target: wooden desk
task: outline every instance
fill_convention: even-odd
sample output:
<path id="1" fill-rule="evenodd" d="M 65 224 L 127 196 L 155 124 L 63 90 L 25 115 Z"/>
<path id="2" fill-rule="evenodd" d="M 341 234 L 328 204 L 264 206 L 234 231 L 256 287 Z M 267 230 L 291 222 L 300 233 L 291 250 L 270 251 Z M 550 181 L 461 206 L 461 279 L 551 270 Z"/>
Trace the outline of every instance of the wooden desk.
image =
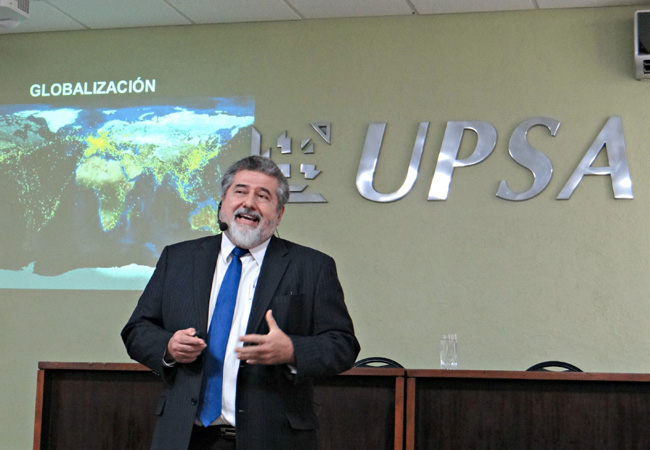
<path id="1" fill-rule="evenodd" d="M 36 412 L 34 434 L 34 450 L 106 449 L 143 450 L 149 449 L 155 421 L 153 413 L 155 402 L 160 394 L 162 383 L 159 378 L 146 368 L 138 364 L 70 363 L 40 362 L 37 381 Z"/>
<path id="2" fill-rule="evenodd" d="M 36 415 L 34 433 L 34 450 L 107 449 L 132 450 L 149 449 L 155 420 L 153 409 L 162 387 L 160 379 L 140 364 L 74 363 L 40 362 L 37 380 Z M 370 449 L 403 450 L 405 369 L 355 368 L 341 375 L 320 380 L 315 383 L 315 399 L 320 406 L 319 448 L 323 450 Z"/>
<path id="3" fill-rule="evenodd" d="M 315 384 L 315 400 L 320 406 L 319 450 L 358 450 L 362 449 L 383 450 L 403 450 L 405 394 L 405 370 L 389 368 L 354 368 L 338 376 L 319 380 Z"/>
<path id="4" fill-rule="evenodd" d="M 484 449 L 507 450 L 596 450 L 650 449 L 650 374 L 634 374 L 570 373 L 444 370 L 407 370 L 407 402 L 405 444 L 405 450 L 477 450 Z"/>

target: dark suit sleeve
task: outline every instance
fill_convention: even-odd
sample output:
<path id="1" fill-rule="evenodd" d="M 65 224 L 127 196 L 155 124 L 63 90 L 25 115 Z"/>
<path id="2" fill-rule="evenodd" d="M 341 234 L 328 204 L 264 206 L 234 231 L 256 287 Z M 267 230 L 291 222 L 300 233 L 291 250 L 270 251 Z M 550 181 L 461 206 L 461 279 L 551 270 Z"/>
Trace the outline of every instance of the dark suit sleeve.
<path id="1" fill-rule="evenodd" d="M 297 369 L 296 382 L 312 377 L 334 375 L 349 369 L 354 363 L 360 349 L 359 344 L 355 336 L 353 324 L 344 301 L 344 294 L 337 275 L 335 261 L 330 257 L 319 252 L 316 256 L 312 255 L 312 261 L 307 265 L 306 275 L 313 279 L 305 285 L 313 285 L 313 302 L 311 330 L 305 335 L 290 335 L 293 343 Z"/>
<path id="2" fill-rule="evenodd" d="M 169 374 L 170 370 L 163 363 L 163 357 L 167 348 L 167 344 L 173 333 L 165 329 L 163 325 L 163 313 L 162 308 L 163 290 L 167 268 L 168 250 L 165 247 L 157 264 L 153 275 L 146 287 L 132 315 L 120 334 L 130 357 L 148 367 L 154 372 L 161 375 Z"/>

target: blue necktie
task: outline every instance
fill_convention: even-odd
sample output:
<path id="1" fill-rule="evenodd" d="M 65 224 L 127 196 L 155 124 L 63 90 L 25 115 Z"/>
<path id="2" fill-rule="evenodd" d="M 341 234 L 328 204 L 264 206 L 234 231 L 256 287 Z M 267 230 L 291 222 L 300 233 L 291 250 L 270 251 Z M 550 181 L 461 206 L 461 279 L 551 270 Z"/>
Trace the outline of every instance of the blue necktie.
<path id="1" fill-rule="evenodd" d="M 208 426 L 221 415 L 222 400 L 223 367 L 226 348 L 232 323 L 242 269 L 241 256 L 249 251 L 236 247 L 232 250 L 232 258 L 221 284 L 208 333 L 207 348 L 205 355 L 205 362 L 203 380 L 203 388 L 202 403 L 199 410 L 199 419 L 204 426 Z"/>

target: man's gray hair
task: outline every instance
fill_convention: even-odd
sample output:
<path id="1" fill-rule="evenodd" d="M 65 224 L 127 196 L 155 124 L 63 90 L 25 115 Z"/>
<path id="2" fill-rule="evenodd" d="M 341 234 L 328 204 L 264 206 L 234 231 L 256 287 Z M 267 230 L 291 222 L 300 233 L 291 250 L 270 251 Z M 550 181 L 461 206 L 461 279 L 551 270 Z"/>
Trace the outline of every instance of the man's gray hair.
<path id="1" fill-rule="evenodd" d="M 238 161 L 228 168 L 222 178 L 221 182 L 223 195 L 224 195 L 233 182 L 236 173 L 243 170 L 260 172 L 277 179 L 278 183 L 278 187 L 276 194 L 278 201 L 278 211 L 288 202 L 290 194 L 289 184 L 286 178 L 275 162 L 265 157 L 254 155 L 245 158 Z"/>

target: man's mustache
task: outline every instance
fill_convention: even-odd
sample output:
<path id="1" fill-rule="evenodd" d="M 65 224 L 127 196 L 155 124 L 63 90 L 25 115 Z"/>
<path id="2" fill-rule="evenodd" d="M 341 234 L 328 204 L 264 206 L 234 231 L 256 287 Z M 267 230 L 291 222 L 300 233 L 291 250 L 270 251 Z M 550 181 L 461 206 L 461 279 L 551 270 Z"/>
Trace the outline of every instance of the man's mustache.
<path id="1" fill-rule="evenodd" d="M 243 207 L 236 210 L 233 215 L 233 218 L 235 218 L 243 216 L 247 216 L 246 218 L 255 220 L 256 221 L 261 221 L 262 217 L 258 212 L 249 209 L 244 207 Z"/>

